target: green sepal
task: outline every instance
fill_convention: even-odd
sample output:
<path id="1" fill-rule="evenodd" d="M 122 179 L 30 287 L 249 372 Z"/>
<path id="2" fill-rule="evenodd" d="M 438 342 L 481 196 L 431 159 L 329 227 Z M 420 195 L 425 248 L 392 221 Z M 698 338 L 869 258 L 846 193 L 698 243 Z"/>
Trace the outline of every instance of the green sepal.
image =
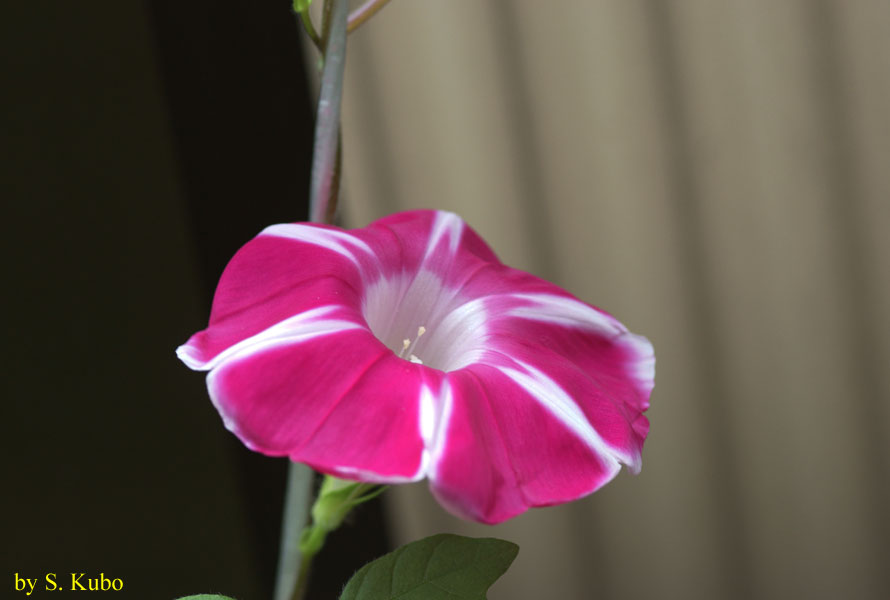
<path id="1" fill-rule="evenodd" d="M 364 566 L 349 580 L 339 600 L 463 600 L 484 600 L 488 589 L 507 569 L 519 552 L 517 544 L 493 538 L 471 538 L 449 534 L 438 534 L 406 545 Z"/>
<path id="2" fill-rule="evenodd" d="M 317 498 L 311 510 L 313 522 L 329 531 L 336 529 L 342 522 L 349 510 L 355 505 L 355 501 L 361 496 L 363 491 L 368 485 L 361 482 L 340 479 L 332 476 L 325 476 Z"/>
<path id="3" fill-rule="evenodd" d="M 386 487 L 375 484 L 346 480 L 327 475 L 324 479 L 319 493 L 311 510 L 312 524 L 303 531 L 300 540 L 300 550 L 302 554 L 312 556 L 320 550 L 328 533 L 338 528 L 352 508 L 371 499 L 386 489 Z"/>
<path id="4" fill-rule="evenodd" d="M 293 8 L 295 12 L 299 14 L 308 10 L 313 0 L 293 0 Z"/>

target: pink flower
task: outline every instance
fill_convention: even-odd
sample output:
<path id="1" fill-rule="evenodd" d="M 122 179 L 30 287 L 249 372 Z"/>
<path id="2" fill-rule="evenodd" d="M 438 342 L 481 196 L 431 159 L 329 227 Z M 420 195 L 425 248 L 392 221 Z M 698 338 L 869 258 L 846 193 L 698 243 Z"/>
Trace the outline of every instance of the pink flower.
<path id="1" fill-rule="evenodd" d="M 481 238 L 455 214 L 435 211 L 413 211 L 392 215 L 361 229 L 346 231 L 334 227 L 304 223 L 272 225 L 243 247 L 227 266 L 216 291 L 209 325 L 176 351 L 191 369 L 206 370 L 209 394 L 228 428 L 253 450 L 308 464 L 321 472 L 370 482 L 395 483 L 427 479 L 440 503 L 461 516 L 493 524 L 535 507 L 571 501 L 592 492 L 613 478 L 623 463 L 636 473 L 649 424 L 644 415 L 655 376 L 652 346 L 604 312 L 582 302 L 552 284 L 502 264 Z"/>

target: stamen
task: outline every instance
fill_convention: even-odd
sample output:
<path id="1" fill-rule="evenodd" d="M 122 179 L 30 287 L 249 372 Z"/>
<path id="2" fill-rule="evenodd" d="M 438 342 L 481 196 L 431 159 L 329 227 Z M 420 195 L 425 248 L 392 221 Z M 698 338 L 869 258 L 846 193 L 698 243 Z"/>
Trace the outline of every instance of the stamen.
<path id="1" fill-rule="evenodd" d="M 424 326 L 420 326 L 417 331 L 417 335 L 414 340 L 406 339 L 403 340 L 402 348 L 398 355 L 399 358 L 407 358 L 410 362 L 418 364 L 424 364 L 416 355 L 412 353 L 419 339 L 426 332 L 426 328 Z"/>
<path id="2" fill-rule="evenodd" d="M 426 328 L 424 326 L 420 326 L 417 332 L 417 336 L 414 340 L 410 345 L 410 346 L 407 350 L 407 352 L 410 356 L 421 336 L 426 332 Z"/>

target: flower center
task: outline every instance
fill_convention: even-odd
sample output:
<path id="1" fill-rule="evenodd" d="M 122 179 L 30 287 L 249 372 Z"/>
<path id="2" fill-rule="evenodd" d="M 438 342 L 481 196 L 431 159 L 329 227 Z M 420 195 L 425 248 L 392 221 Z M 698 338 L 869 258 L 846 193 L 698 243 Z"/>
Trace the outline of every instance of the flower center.
<path id="1" fill-rule="evenodd" d="M 362 313 L 372 333 L 401 359 L 445 371 L 460 369 L 478 360 L 484 351 L 483 342 L 486 337 L 485 312 L 480 300 L 465 300 L 455 289 L 445 286 L 437 275 L 425 270 L 415 274 L 403 274 L 389 278 L 385 277 L 366 287 L 362 305 Z"/>

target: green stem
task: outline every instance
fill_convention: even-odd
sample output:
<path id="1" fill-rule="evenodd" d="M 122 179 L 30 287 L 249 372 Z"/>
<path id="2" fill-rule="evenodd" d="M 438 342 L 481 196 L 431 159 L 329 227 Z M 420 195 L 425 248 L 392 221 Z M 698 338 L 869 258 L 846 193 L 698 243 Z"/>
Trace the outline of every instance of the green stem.
<path id="1" fill-rule="evenodd" d="M 305 465 L 291 462 L 289 469 L 282 528 L 277 579 L 274 600 L 291 600 L 298 589 L 303 580 L 303 564 L 308 557 L 302 557 L 299 543 L 301 533 L 307 523 L 311 501 L 311 495 L 314 477 L 311 469 Z"/>
<path id="2" fill-rule="evenodd" d="M 311 18 L 310 12 L 308 9 L 299 13 L 299 16 L 304 29 L 312 42 L 319 51 L 323 49 L 321 37 L 320 37 L 313 24 Z"/>
<path id="3" fill-rule="evenodd" d="M 302 600 L 305 596 L 308 587 L 309 573 L 311 569 L 312 561 L 315 555 L 304 555 L 300 563 L 299 574 L 297 585 L 294 590 L 291 600 Z"/>
<path id="4" fill-rule="evenodd" d="M 364 4 L 348 15 L 347 24 L 347 33 L 351 33 L 371 18 L 387 4 L 391 0 L 367 0 Z M 303 27 L 313 44 L 320 52 L 324 52 L 324 43 L 323 36 L 318 33 L 312 21 L 310 11 L 307 9 L 298 12 Z"/>
<path id="5" fill-rule="evenodd" d="M 338 201 L 342 168 L 342 136 L 338 131 L 336 154 L 333 177 L 328 196 L 328 204 L 325 213 L 325 223 L 333 224 L 335 220 Z"/>
<path id="6" fill-rule="evenodd" d="M 335 180 L 340 171 L 336 168 L 339 137 L 340 113 L 346 53 L 346 28 L 348 8 L 347 0 L 325 1 L 324 13 L 331 16 L 323 25 L 322 38 L 324 42 L 324 69 L 322 75 L 317 115 L 310 194 L 310 217 L 313 222 L 323 222 L 331 211 L 328 210 L 332 193 L 336 193 L 339 183 Z"/>
<path id="7" fill-rule="evenodd" d="M 339 131 L 340 109 L 345 61 L 348 0 L 325 0 L 321 45 L 323 49 L 324 66 L 317 115 L 310 193 L 310 217 L 313 222 L 331 222 L 336 204 L 336 196 L 339 185 L 340 138 Z M 301 552 L 300 543 L 308 518 L 314 472 L 305 465 L 291 462 L 290 467 L 282 527 L 281 547 L 274 600 L 301 600 L 307 589 L 311 561 L 323 542 L 323 537 L 313 552 Z M 304 19 L 304 26 L 308 21 L 311 38 L 313 29 L 307 15 Z"/>

